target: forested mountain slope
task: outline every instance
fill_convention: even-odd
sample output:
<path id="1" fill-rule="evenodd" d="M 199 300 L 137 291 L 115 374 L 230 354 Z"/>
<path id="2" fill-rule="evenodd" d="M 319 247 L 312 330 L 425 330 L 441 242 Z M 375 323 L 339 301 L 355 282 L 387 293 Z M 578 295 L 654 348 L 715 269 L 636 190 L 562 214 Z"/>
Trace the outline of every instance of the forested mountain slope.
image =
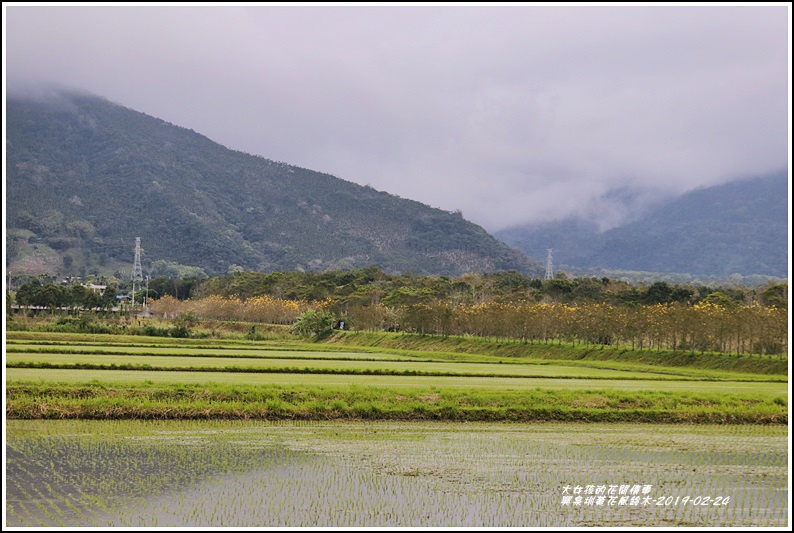
<path id="1" fill-rule="evenodd" d="M 473 271 L 517 270 L 530 275 L 540 275 L 543 269 L 519 251 L 510 248 L 461 216 L 317 172 L 231 150 L 197 133 L 90 95 L 60 92 L 47 98 L 23 98 L 9 95 L 7 102 L 7 263 L 11 272 L 87 273 L 131 266 L 136 236 L 142 239 L 144 270 L 175 264 L 199 267 L 211 275 L 242 269 L 257 271 L 294 270 L 320 271 L 377 265 L 388 272 L 452 275 Z"/>
<path id="2" fill-rule="evenodd" d="M 554 263 L 584 268 L 602 268 L 654 272 L 672 272 L 720 276 L 759 274 L 786 278 L 788 269 L 788 214 L 789 182 L 788 174 L 784 172 L 767 176 L 737 181 L 717 186 L 695 190 L 663 203 L 631 223 L 600 233 L 594 227 L 581 220 L 571 219 L 544 225 L 513 228 L 496 233 L 498 237 L 534 256 L 542 256 L 548 248 L 554 249 Z"/>

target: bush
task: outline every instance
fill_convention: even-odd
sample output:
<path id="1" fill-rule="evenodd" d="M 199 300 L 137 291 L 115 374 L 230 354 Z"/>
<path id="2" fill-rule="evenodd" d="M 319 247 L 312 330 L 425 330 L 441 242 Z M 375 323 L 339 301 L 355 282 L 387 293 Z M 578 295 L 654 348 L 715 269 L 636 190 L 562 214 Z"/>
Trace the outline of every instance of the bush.
<path id="1" fill-rule="evenodd" d="M 292 327 L 293 332 L 304 337 L 312 337 L 321 338 L 331 333 L 336 322 L 336 318 L 333 314 L 326 311 L 316 310 L 308 310 L 301 314 L 295 321 Z"/>
<path id="2" fill-rule="evenodd" d="M 170 332 L 172 337 L 181 338 L 187 338 L 191 336 L 192 327 L 198 324 L 199 320 L 193 311 L 186 313 L 180 313 L 175 322 L 175 326 Z"/>
<path id="3" fill-rule="evenodd" d="M 143 325 L 143 335 L 150 336 L 167 337 L 171 334 L 171 330 L 169 328 L 159 327 L 149 324 Z"/>
<path id="4" fill-rule="evenodd" d="M 259 341 L 266 340 L 265 336 L 257 332 L 256 326 L 252 325 L 245 335 L 245 339 L 253 341 Z"/>

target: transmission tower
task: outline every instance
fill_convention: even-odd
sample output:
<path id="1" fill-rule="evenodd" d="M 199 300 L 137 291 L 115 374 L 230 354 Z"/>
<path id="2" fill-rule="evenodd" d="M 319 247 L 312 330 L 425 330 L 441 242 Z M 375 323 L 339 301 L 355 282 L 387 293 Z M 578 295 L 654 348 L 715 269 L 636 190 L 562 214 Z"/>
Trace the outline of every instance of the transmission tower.
<path id="1" fill-rule="evenodd" d="M 135 299 L 135 294 L 136 282 L 139 282 L 143 280 L 143 276 L 142 271 L 140 253 L 140 237 L 136 237 L 135 246 L 135 252 L 133 269 L 132 274 L 132 304 L 134 309 Z"/>
<path id="2" fill-rule="evenodd" d="M 554 276 L 553 271 L 553 249 L 547 249 L 547 259 L 546 266 L 545 279 L 553 279 Z"/>

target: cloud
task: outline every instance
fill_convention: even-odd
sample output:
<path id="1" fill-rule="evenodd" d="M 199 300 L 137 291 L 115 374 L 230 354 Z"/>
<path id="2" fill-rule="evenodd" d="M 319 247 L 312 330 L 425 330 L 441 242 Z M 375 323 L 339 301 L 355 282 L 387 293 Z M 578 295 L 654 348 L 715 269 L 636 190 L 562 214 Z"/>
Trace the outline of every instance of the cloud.
<path id="1" fill-rule="evenodd" d="M 580 214 L 597 219 L 602 226 L 613 225 L 637 205 L 623 205 L 612 192 L 631 189 L 633 201 L 785 168 L 788 160 L 788 6 L 479 6 L 433 7 L 407 6 L 112 7 L 4 6 L 7 27 L 6 76 L 9 89 L 26 82 L 47 81 L 85 89 L 137 110 L 195 130 L 226 146 L 321 171 L 449 210 L 461 209 L 466 217 L 493 230 L 516 224 Z"/>

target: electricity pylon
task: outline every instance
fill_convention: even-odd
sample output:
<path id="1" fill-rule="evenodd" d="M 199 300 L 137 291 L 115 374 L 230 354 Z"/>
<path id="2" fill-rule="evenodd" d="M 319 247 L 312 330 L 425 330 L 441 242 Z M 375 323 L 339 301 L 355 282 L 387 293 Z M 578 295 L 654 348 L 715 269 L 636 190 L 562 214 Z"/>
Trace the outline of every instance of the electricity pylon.
<path id="1" fill-rule="evenodd" d="M 142 271 L 140 253 L 140 237 L 136 237 L 135 248 L 135 252 L 133 268 L 132 275 L 132 305 L 134 309 L 135 303 L 135 294 L 136 282 L 139 282 L 143 280 L 143 276 Z"/>
<path id="2" fill-rule="evenodd" d="M 548 279 L 553 279 L 554 275 L 553 274 L 553 253 L 552 249 L 547 249 L 547 259 L 546 266 L 545 279 L 550 280 Z"/>

